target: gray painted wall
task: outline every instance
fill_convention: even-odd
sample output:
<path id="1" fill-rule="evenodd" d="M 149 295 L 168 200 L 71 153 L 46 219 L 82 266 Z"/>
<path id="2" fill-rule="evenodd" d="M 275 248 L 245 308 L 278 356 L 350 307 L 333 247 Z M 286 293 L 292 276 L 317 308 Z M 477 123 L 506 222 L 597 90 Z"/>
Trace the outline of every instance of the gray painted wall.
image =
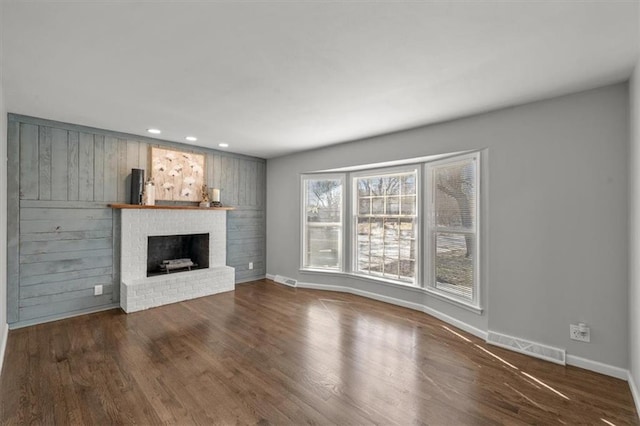
<path id="1" fill-rule="evenodd" d="M 435 125 L 268 160 L 267 165 L 267 227 L 268 273 L 285 275 L 306 282 L 347 286 L 425 305 L 482 330 L 490 330 L 566 349 L 569 354 L 623 368 L 628 366 L 628 332 L 627 211 L 628 95 L 626 83 L 602 88 Z M 300 204 L 299 173 L 460 151 L 486 148 L 486 210 L 484 218 L 483 295 L 484 314 L 478 315 L 421 293 L 350 277 L 299 272 L 300 246 Z M 569 340 L 569 322 L 586 321 L 592 328 L 592 343 L 586 344 Z"/>
<path id="2" fill-rule="evenodd" d="M 631 386 L 635 389 L 636 405 L 640 412 L 640 352 L 640 260 L 640 211 L 640 59 L 636 65 L 630 86 L 630 103 L 631 107 L 630 116 L 631 123 L 630 156 L 630 177 L 629 200 L 630 207 L 629 234 L 630 238 L 629 263 L 630 278 L 629 283 L 629 351 L 631 378 Z"/>
<path id="3" fill-rule="evenodd" d="M 265 273 L 265 160 L 152 139 L 10 114 L 8 138 L 9 159 L 8 288 L 8 315 L 10 324 L 21 325 L 114 305 L 119 302 L 119 279 L 120 213 L 106 206 L 112 202 L 129 203 L 129 187 L 131 168 L 148 169 L 150 146 L 167 146 L 206 154 L 206 182 L 210 188 L 220 188 L 222 202 L 237 209 L 227 213 L 227 264 L 236 268 L 236 281 L 241 282 L 263 277 Z M 94 297 L 92 288 L 97 284 L 105 286 L 103 295 Z M 248 262 L 254 262 L 254 270 L 248 270 Z"/>

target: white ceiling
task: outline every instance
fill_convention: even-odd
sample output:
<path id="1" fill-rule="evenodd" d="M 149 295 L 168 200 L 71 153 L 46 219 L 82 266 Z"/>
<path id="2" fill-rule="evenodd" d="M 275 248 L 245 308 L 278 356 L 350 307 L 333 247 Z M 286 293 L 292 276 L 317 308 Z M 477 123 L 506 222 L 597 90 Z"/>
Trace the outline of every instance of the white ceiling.
<path id="1" fill-rule="evenodd" d="M 141 135 L 150 127 L 162 128 L 162 139 L 184 142 L 185 135 L 197 135 L 198 145 L 217 148 L 219 142 L 230 143 L 229 151 L 269 158 L 288 153 L 409 128 L 625 80 L 629 78 L 638 53 L 638 1 L 542 1 L 446 1 L 414 2 L 383 1 L 181 2 L 4 1 L 2 27 L 3 55 L 3 83 L 7 111 Z"/>

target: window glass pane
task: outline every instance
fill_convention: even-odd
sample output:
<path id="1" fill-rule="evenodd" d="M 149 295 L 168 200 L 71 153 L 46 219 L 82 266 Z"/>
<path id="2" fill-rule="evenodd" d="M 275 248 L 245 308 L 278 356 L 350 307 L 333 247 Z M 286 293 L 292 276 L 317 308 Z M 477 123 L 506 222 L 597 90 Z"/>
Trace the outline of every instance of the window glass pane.
<path id="1" fill-rule="evenodd" d="M 307 180 L 306 200 L 307 222 L 315 222 L 336 223 L 341 222 L 341 206 L 342 188 L 340 180 L 337 179 L 333 180 Z"/>
<path id="2" fill-rule="evenodd" d="M 304 245 L 303 268 L 339 270 L 342 266 L 342 179 L 328 179 L 314 178 L 312 179 L 305 179 L 303 184 L 305 209 L 304 224 Z"/>
<path id="3" fill-rule="evenodd" d="M 397 279 L 399 275 L 399 252 L 400 248 L 399 243 L 399 220 L 396 218 L 386 218 L 384 221 L 384 256 L 385 260 L 384 271 L 385 275 L 393 279 Z"/>
<path id="4" fill-rule="evenodd" d="M 371 203 L 371 199 L 367 197 L 368 198 L 360 198 L 358 204 L 358 214 L 361 215 L 369 215 L 370 213 Z"/>
<path id="5" fill-rule="evenodd" d="M 473 249 L 475 241 L 475 237 L 470 234 L 437 232 L 435 240 L 435 266 L 436 288 L 447 291 L 465 298 L 472 299 L 473 293 Z"/>
<path id="6" fill-rule="evenodd" d="M 385 184 L 384 179 L 383 177 L 376 177 L 372 178 L 369 178 L 368 181 L 371 192 L 371 195 L 375 195 L 380 196 L 384 195 L 384 188 Z"/>
<path id="7" fill-rule="evenodd" d="M 382 256 L 383 242 L 383 219 L 379 218 L 372 218 L 370 222 L 370 233 L 369 237 L 370 249 L 371 254 L 377 256 Z"/>
<path id="8" fill-rule="evenodd" d="M 383 257 L 371 256 L 370 259 L 369 272 L 373 274 L 381 276 L 384 268 L 384 259 Z"/>
<path id="9" fill-rule="evenodd" d="M 475 205 L 476 193 L 475 170 L 475 160 L 468 160 L 438 167 L 434 169 L 435 211 L 436 223 L 438 227 L 473 229 L 475 222 Z"/>
<path id="10" fill-rule="evenodd" d="M 380 215 L 384 213 L 384 197 L 373 197 L 371 200 L 371 214 L 378 215 Z"/>
<path id="11" fill-rule="evenodd" d="M 384 212 L 388 215 L 398 215 L 400 212 L 400 201 L 399 197 L 394 196 L 392 197 L 387 197 L 386 202 L 386 212 Z"/>
<path id="12" fill-rule="evenodd" d="M 357 228 L 358 251 L 368 257 L 369 253 L 369 249 L 370 241 L 369 243 L 370 235 L 370 227 L 369 218 L 359 218 Z"/>
<path id="13" fill-rule="evenodd" d="M 356 261 L 354 262 L 355 272 L 378 276 L 398 281 L 414 283 L 416 272 L 416 259 L 415 261 L 417 220 L 416 191 L 416 171 L 409 173 L 390 174 L 356 179 L 356 188 L 368 188 L 368 190 L 359 190 L 355 202 L 358 210 L 357 227 Z"/>
<path id="14" fill-rule="evenodd" d="M 358 195 L 362 197 L 363 196 L 369 196 L 370 194 L 370 188 L 369 181 L 365 179 L 359 179 L 357 184 L 358 190 Z"/>
<path id="15" fill-rule="evenodd" d="M 399 231 L 400 235 L 399 254 L 400 260 L 399 271 L 400 279 L 407 280 L 411 280 L 415 277 L 416 237 L 417 227 L 415 218 L 402 218 L 399 222 Z"/>
<path id="16" fill-rule="evenodd" d="M 398 176 L 392 176 L 384 178 L 385 190 L 385 195 L 398 195 L 400 192 L 400 177 Z"/>
<path id="17" fill-rule="evenodd" d="M 414 174 L 408 174 L 410 175 L 406 175 L 402 176 L 401 181 L 401 191 L 403 195 L 409 195 L 416 194 L 416 186 L 415 182 L 416 182 Z"/>
<path id="18" fill-rule="evenodd" d="M 340 232 L 340 227 L 336 226 L 328 226 L 320 224 L 309 224 L 307 231 L 307 236 L 308 246 L 306 267 L 318 268 L 337 269 L 340 265 L 340 247 L 341 243 Z"/>
<path id="19" fill-rule="evenodd" d="M 414 196 L 403 196 L 405 197 L 401 197 L 401 212 L 399 212 L 403 215 L 415 215 L 416 211 L 416 197 Z"/>

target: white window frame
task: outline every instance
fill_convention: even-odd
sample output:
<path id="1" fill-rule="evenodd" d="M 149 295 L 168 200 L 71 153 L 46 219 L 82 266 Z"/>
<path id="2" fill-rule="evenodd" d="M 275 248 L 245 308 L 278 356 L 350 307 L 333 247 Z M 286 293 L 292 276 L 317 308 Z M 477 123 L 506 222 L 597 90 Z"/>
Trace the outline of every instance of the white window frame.
<path id="1" fill-rule="evenodd" d="M 401 166 L 371 169 L 350 173 L 349 177 L 351 181 L 351 228 L 349 238 L 351 246 L 350 256 L 352 261 L 350 262 L 352 275 L 372 280 L 396 284 L 407 287 L 416 288 L 420 287 L 422 267 L 421 233 L 422 227 L 422 176 L 420 164 L 411 164 Z M 406 281 L 387 277 L 358 272 L 358 259 L 357 255 L 358 245 L 358 229 L 357 225 L 358 217 L 358 198 L 357 179 L 361 178 L 403 174 L 404 173 L 415 173 L 416 194 L 415 219 L 415 224 L 416 228 L 415 235 L 415 271 L 413 283 Z"/>
<path id="2" fill-rule="evenodd" d="M 481 296 L 480 269 L 482 253 L 481 248 L 481 206 L 483 199 L 481 179 L 482 175 L 481 152 L 474 152 L 468 154 L 458 155 L 425 164 L 426 187 L 425 191 L 427 195 L 426 206 L 426 222 L 424 239 L 428 274 L 425 280 L 425 290 L 440 297 L 471 308 L 477 311 L 481 311 Z M 470 299 L 436 287 L 436 270 L 435 266 L 436 256 L 436 236 L 438 232 L 468 233 L 459 229 L 437 228 L 435 214 L 435 193 L 434 170 L 441 166 L 453 164 L 469 160 L 474 160 L 476 165 L 475 170 L 475 188 L 476 192 L 475 209 L 475 223 L 471 233 L 474 237 L 473 274 L 472 298 Z"/>
<path id="3" fill-rule="evenodd" d="M 302 271 L 312 271 L 328 273 L 340 273 L 344 272 L 345 258 L 345 221 L 346 179 L 346 174 L 305 174 L 301 175 L 300 187 L 301 189 L 301 229 L 300 227 L 301 235 L 300 263 Z M 306 182 L 310 180 L 339 180 L 341 184 L 341 194 L 340 201 L 341 205 L 340 212 L 340 222 L 338 223 L 340 227 L 339 244 L 339 261 L 338 268 L 322 268 L 306 266 L 307 232 L 307 223 L 306 198 L 307 186 Z M 331 225 L 326 222 L 326 226 L 336 226 L 335 222 Z"/>

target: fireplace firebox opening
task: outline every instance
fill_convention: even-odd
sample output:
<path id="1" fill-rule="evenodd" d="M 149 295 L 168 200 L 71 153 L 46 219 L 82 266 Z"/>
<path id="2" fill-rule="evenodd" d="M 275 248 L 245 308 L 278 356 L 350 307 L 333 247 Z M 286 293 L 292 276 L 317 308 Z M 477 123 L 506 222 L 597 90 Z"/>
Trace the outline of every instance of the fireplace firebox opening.
<path id="1" fill-rule="evenodd" d="M 182 272 L 192 270 L 209 268 L 209 233 L 204 234 L 173 235 L 161 236 L 148 236 L 147 262 L 147 277 L 163 274 Z"/>

